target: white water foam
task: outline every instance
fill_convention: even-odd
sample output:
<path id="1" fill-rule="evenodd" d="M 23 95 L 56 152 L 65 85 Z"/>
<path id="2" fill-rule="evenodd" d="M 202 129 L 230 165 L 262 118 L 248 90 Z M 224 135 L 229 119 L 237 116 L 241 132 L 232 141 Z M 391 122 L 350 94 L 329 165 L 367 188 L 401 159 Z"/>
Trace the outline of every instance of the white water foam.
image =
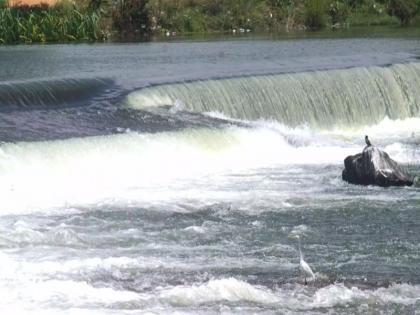
<path id="1" fill-rule="evenodd" d="M 200 234 L 204 234 L 206 230 L 204 227 L 200 226 L 190 226 L 183 229 L 186 231 L 192 232 Z"/>
<path id="2" fill-rule="evenodd" d="M 61 309 L 69 313 L 78 313 L 74 310 L 86 311 L 94 307 L 101 314 L 110 314 L 120 307 L 127 305 L 139 312 L 153 311 L 160 306 L 168 313 L 168 304 L 176 309 L 180 307 L 196 309 L 202 305 L 234 305 L 238 307 L 251 304 L 275 309 L 301 312 L 319 309 L 333 309 L 338 306 L 357 306 L 365 303 L 370 308 L 392 305 L 410 306 L 420 302 L 420 285 L 394 284 L 386 288 L 362 290 L 356 287 L 348 287 L 341 283 L 331 284 L 321 288 L 292 284 L 273 289 L 258 285 L 253 285 L 245 281 L 234 278 L 213 279 L 205 283 L 164 287 L 158 287 L 153 290 L 141 293 L 108 287 L 97 287 L 83 281 L 72 280 L 72 275 L 89 271 L 95 273 L 105 269 L 118 276 L 118 270 L 152 267 L 150 262 L 127 257 L 110 257 L 105 259 L 95 258 L 78 260 L 74 259 L 61 263 L 57 261 L 31 262 L 15 258 L 0 252 L 0 289 L 3 299 L 0 311 L 14 310 L 16 314 L 26 314 L 36 311 L 48 313 L 52 309 Z"/>
<path id="3" fill-rule="evenodd" d="M 133 261 L 125 257 L 119 258 L 76 260 L 67 261 L 63 263 L 58 261 L 32 262 L 22 258 L 15 258 L 10 255 L 0 252 L 0 292 L 2 299 L 0 306 L 0 312 L 10 314 L 56 314 L 64 312 L 68 314 L 90 314 L 89 310 L 94 314 L 112 314 L 115 308 L 125 303 L 142 303 L 139 295 L 135 292 L 107 287 L 93 286 L 88 282 L 72 279 L 70 275 L 61 274 L 65 272 L 77 275 L 89 270 L 98 272 L 101 268 L 122 268 L 133 265 Z"/>
<path id="4" fill-rule="evenodd" d="M 233 278 L 211 280 L 205 284 L 189 286 L 179 286 L 172 288 L 163 290 L 158 294 L 159 300 L 170 303 L 175 306 L 186 306 L 217 303 L 232 302 L 249 302 L 264 305 L 271 305 L 279 309 L 286 309 L 298 311 L 307 311 L 320 308 L 333 308 L 337 306 L 345 306 L 366 303 L 373 305 L 386 305 L 388 304 L 413 305 L 420 301 L 420 287 L 406 284 L 394 284 L 387 288 L 383 288 L 368 290 L 362 290 L 356 287 L 348 287 L 342 284 L 333 284 L 317 289 L 310 286 L 295 285 L 277 289 L 271 290 L 265 287 L 252 285 L 246 282 Z"/>
<path id="5" fill-rule="evenodd" d="M 380 144 L 385 141 L 388 143 L 397 142 L 401 143 L 419 145 L 420 143 L 420 118 L 409 118 L 402 120 L 392 120 L 386 117 L 377 124 L 374 124 L 361 127 L 348 127 L 344 126 L 330 130 L 320 132 L 323 134 L 333 136 L 342 139 L 352 140 L 356 138 L 361 138 L 365 135 L 369 135 L 369 137 L 374 143 L 372 144 Z"/>
<path id="6" fill-rule="evenodd" d="M 343 126 L 329 130 L 319 130 L 311 128 L 306 125 L 294 128 L 289 127 L 274 121 L 259 120 L 251 122 L 238 119 L 231 118 L 220 112 L 209 112 L 205 115 L 215 118 L 227 120 L 251 125 L 255 128 L 265 128 L 275 131 L 284 136 L 287 141 L 295 146 L 306 146 L 314 143 L 318 146 L 335 146 L 340 147 L 352 145 L 356 148 L 353 154 L 365 146 L 364 136 L 369 134 L 369 138 L 380 148 L 388 153 L 395 160 L 401 163 L 420 164 L 420 118 L 412 118 L 392 120 L 386 116 L 380 123 L 361 127 Z M 360 147 L 355 147 L 356 143 Z"/>
<path id="7" fill-rule="evenodd" d="M 181 286 L 162 291 L 159 295 L 160 299 L 168 302 L 174 305 L 189 305 L 202 304 L 210 302 L 227 301 L 233 302 L 238 301 L 247 301 L 265 304 L 275 303 L 279 300 L 276 295 L 263 288 L 255 287 L 245 282 L 232 278 L 227 279 L 213 280 L 205 284 L 196 286 Z"/>
<path id="8" fill-rule="evenodd" d="M 118 135 L 29 143 L 4 144 L 0 146 L 0 190 L 2 197 L 0 208 L 2 215 L 12 213 L 77 207 L 101 203 L 128 202 L 132 200 L 146 200 L 152 207 L 155 201 L 161 204 L 168 199 L 167 208 L 178 207 L 174 202 L 178 192 L 172 189 L 174 185 L 193 192 L 197 181 L 210 186 L 227 181 L 223 176 L 234 173 L 248 173 L 257 168 L 280 168 L 292 165 L 324 165 L 329 164 L 340 165 L 346 156 L 360 152 L 364 145 L 362 131 L 345 134 L 345 131 L 323 132 L 316 132 L 308 127 L 290 128 L 275 122 L 257 121 L 250 123 L 251 128 L 233 127 L 221 129 L 207 128 L 149 134 L 130 133 Z M 371 128 L 372 141 L 378 140 L 397 162 L 416 163 L 420 160 L 420 151 L 407 141 L 418 141 L 417 137 L 406 139 L 413 126 L 415 136 L 420 129 L 416 123 L 418 119 L 407 119 L 407 126 L 404 130 L 404 122 L 387 120 Z M 393 124 L 399 127 L 395 130 L 393 142 L 387 144 L 385 137 L 379 138 L 382 130 L 392 129 Z M 196 183 L 191 187 L 192 179 Z"/>
<path id="9" fill-rule="evenodd" d="M 0 189 L 2 197 L 0 208 L 2 214 L 46 208 L 55 208 L 96 203 L 112 198 L 118 198 L 123 194 L 144 187 L 155 187 L 159 193 L 167 184 L 179 179 L 200 178 L 211 175 L 243 171 L 257 168 L 293 164 L 315 164 L 340 163 L 343 156 L 354 151 L 351 147 L 340 147 L 336 145 L 322 145 L 314 141 L 297 147 L 276 130 L 268 128 L 243 128 L 234 127 L 225 129 L 200 129 L 154 134 L 141 134 L 133 133 L 109 136 L 30 143 L 3 144 L 0 148 Z"/>
<path id="10" fill-rule="evenodd" d="M 8 308 L 16 303 L 24 303 L 26 308 L 38 308 L 43 305 L 47 305 L 50 307 L 68 306 L 77 307 L 87 307 L 97 305 L 101 305 L 108 307 L 116 303 L 120 303 L 134 301 L 138 300 L 138 295 L 132 292 L 115 290 L 111 288 L 95 288 L 85 282 L 80 282 L 68 280 L 27 280 L 16 284 L 20 287 L 16 288 L 12 286 L 4 286 L 0 287 L 0 291 L 3 297 L 2 304 L 3 311 L 7 310 Z"/>

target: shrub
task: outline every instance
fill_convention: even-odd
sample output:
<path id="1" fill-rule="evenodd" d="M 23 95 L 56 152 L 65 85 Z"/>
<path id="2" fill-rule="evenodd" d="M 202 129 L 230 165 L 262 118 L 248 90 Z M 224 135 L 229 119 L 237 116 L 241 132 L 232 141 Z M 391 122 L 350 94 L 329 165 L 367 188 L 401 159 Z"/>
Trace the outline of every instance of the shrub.
<path id="1" fill-rule="evenodd" d="M 126 33 L 134 33 L 147 34 L 149 27 L 149 21 L 147 12 L 146 8 L 147 2 L 146 0 L 119 0 L 116 4 L 113 10 L 112 14 L 112 18 L 114 26 L 118 31 Z"/>
<path id="2" fill-rule="evenodd" d="M 307 28 L 311 30 L 316 30 L 320 29 L 324 27 L 326 23 L 325 4 L 324 0 L 307 0 L 306 5 L 304 9 L 304 23 Z"/>
<path id="3" fill-rule="evenodd" d="M 173 24 L 174 29 L 180 32 L 197 33 L 202 33 L 206 31 L 206 25 L 205 16 L 196 8 L 187 8 L 186 10 L 182 10 L 174 19 Z"/>
<path id="4" fill-rule="evenodd" d="M 344 3 L 340 1 L 332 1 L 329 6 L 328 10 L 328 14 L 330 17 L 332 26 L 333 25 L 345 23 L 349 15 L 349 7 Z"/>
<path id="5" fill-rule="evenodd" d="M 388 9 L 390 14 L 397 17 L 400 21 L 403 26 L 405 26 L 409 24 L 413 18 L 418 12 L 418 4 L 416 0 L 390 0 Z"/>

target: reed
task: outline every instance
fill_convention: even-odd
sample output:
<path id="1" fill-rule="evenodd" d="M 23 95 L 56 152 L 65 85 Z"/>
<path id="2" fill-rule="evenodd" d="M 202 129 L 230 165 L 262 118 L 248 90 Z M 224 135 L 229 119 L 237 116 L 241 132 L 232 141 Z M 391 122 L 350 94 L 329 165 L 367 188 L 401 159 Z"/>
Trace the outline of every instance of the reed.
<path id="1" fill-rule="evenodd" d="M 0 9 L 0 43 L 7 44 L 19 43 L 50 42 L 87 41 L 99 40 L 100 34 L 99 22 L 100 18 L 99 14 L 94 11 L 88 11 L 84 12 L 75 7 L 64 7 L 57 5 L 53 7 L 49 7 L 45 5 L 31 6 L 8 7 Z"/>

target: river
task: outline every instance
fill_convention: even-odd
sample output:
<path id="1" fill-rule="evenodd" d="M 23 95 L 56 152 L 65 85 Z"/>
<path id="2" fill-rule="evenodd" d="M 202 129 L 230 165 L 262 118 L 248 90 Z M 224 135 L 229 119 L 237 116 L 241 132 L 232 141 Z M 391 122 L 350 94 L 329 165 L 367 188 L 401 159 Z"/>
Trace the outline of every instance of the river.
<path id="1" fill-rule="evenodd" d="M 0 311 L 13 314 L 416 314 L 420 306 L 420 189 L 412 187 L 382 188 L 350 185 L 340 180 L 345 156 L 362 151 L 365 136 L 412 172 L 420 172 L 420 40 L 413 38 L 360 38 L 253 39 L 62 45 L 0 46 Z M 303 256 L 317 277 L 306 285 L 299 271 L 299 252 L 296 236 L 300 236 Z"/>

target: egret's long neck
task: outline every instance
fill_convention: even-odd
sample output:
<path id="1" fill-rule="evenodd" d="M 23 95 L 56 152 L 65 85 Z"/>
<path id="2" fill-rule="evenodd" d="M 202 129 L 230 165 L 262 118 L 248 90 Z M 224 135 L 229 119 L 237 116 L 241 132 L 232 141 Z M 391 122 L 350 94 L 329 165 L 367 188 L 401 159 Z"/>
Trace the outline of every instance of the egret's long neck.
<path id="1" fill-rule="evenodd" d="M 298 247 L 301 261 L 302 259 L 303 261 L 303 255 L 301 249 L 300 238 L 298 238 Z"/>

